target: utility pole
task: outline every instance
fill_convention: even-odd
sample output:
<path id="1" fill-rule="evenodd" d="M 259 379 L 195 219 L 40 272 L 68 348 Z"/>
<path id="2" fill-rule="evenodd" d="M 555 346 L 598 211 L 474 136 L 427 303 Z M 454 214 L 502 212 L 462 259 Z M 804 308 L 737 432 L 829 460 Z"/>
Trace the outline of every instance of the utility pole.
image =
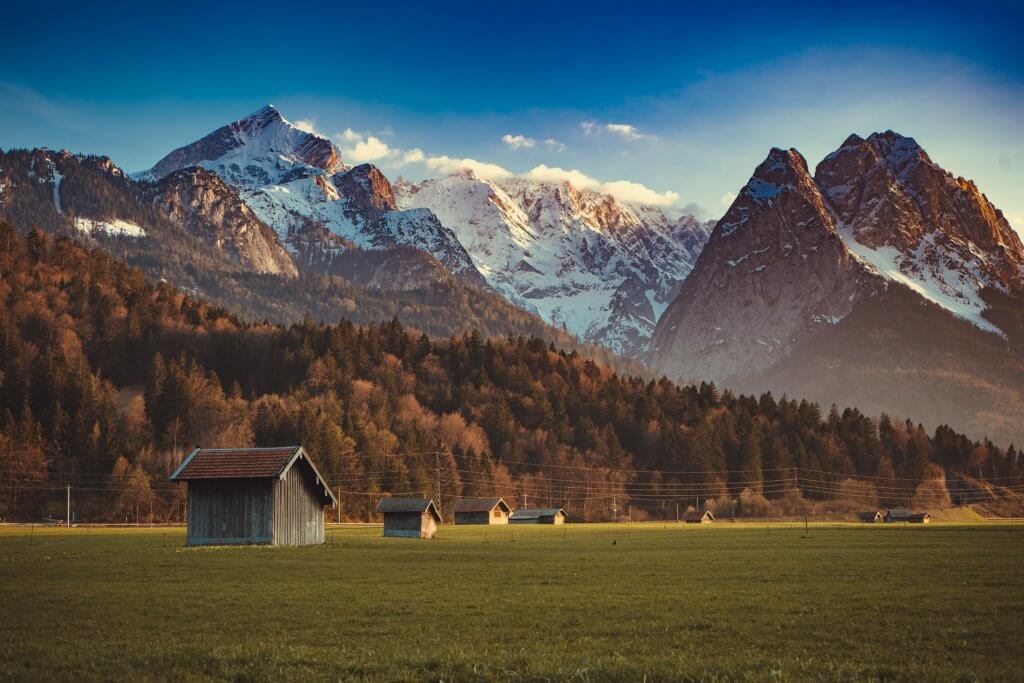
<path id="1" fill-rule="evenodd" d="M 675 518 L 675 520 L 678 524 L 679 520 L 679 504 L 680 503 L 676 502 L 675 509 L 676 513 Z"/>
<path id="2" fill-rule="evenodd" d="M 339 485 L 338 492 L 338 503 L 336 507 L 337 511 L 337 521 L 339 525 L 341 522 L 341 488 Z"/>
<path id="3" fill-rule="evenodd" d="M 440 511 L 441 508 L 441 492 L 440 477 L 439 454 L 436 450 L 435 452 L 436 483 L 436 490 L 437 504 Z"/>
<path id="4" fill-rule="evenodd" d="M 66 511 L 67 509 L 66 523 L 66 527 L 70 529 L 71 511 L 71 489 L 70 485 L 67 485 L 67 504 Z"/>

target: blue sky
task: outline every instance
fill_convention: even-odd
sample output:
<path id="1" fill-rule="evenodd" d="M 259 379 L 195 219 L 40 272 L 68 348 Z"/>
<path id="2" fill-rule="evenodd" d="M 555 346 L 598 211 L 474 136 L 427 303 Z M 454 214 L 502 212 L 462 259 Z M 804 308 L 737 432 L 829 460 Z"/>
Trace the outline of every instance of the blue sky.
<path id="1" fill-rule="evenodd" d="M 1024 229 L 1024 54 L 1019 44 L 1024 20 L 1021 2 L 850 2 L 837 9 L 826 3 L 482 3 L 224 4 L 202 3 L 5 3 L 0 12 L 5 38 L 0 44 L 0 148 L 42 146 L 109 155 L 129 171 L 144 169 L 170 150 L 272 101 L 289 118 L 334 137 L 350 158 L 377 162 L 391 176 L 421 177 L 475 162 L 486 173 L 568 174 L 586 184 L 679 207 L 697 203 L 708 216 L 718 216 L 771 146 L 797 147 L 813 165 L 851 133 L 890 129 L 913 136 L 948 170 L 974 179 L 1018 229 Z"/>

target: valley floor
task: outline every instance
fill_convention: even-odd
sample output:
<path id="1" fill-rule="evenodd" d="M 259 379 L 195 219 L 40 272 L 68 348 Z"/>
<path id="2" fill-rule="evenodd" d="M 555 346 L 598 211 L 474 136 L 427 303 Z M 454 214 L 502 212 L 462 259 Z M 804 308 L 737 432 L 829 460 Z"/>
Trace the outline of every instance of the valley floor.
<path id="1" fill-rule="evenodd" d="M 802 524 L 724 524 L 705 526 L 661 524 L 550 527 L 446 527 L 435 541 L 383 538 L 379 527 L 329 529 L 327 545 L 302 548 L 183 548 L 184 529 L 0 529 L 0 680 L 180 679 L 290 680 L 355 678 L 380 680 L 577 679 L 583 680 L 740 679 L 879 679 L 930 680 L 1019 678 L 1024 659 L 1024 524 L 898 526 L 812 525 L 807 538 Z"/>

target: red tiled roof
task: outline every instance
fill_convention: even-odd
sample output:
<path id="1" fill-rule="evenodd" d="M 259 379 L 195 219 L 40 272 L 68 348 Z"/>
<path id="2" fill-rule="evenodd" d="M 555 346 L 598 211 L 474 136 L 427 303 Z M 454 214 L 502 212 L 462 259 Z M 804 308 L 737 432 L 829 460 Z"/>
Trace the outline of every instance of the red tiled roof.
<path id="1" fill-rule="evenodd" d="M 453 512 L 464 513 L 474 513 L 489 512 L 496 506 L 501 505 L 507 513 L 510 509 L 509 506 L 500 498 L 475 498 L 458 500 L 453 507 Z"/>
<path id="2" fill-rule="evenodd" d="M 288 446 L 286 447 L 226 449 L 197 449 L 170 478 L 175 481 L 185 481 L 199 479 L 273 478 L 279 476 L 300 446 Z"/>

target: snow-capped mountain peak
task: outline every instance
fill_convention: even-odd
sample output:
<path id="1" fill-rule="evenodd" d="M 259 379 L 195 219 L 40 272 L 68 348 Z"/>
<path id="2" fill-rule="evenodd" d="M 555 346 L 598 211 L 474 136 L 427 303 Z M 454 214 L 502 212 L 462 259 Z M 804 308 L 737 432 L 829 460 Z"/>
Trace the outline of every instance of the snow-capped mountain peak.
<path id="1" fill-rule="evenodd" d="M 887 280 L 900 282 L 938 305 L 986 330 L 1001 333 L 996 326 L 982 315 L 987 307 L 981 293 L 985 288 L 1018 293 L 1023 292 L 1024 247 L 1014 230 L 971 181 L 954 177 L 935 163 L 914 139 L 888 131 L 867 137 L 852 136 L 836 151 L 824 159 L 816 170 L 815 179 L 835 214 L 839 230 L 851 252 Z"/>
<path id="2" fill-rule="evenodd" d="M 284 118 L 274 106 L 268 104 L 247 117 L 217 129 L 194 143 L 176 149 L 139 177 L 146 180 L 158 180 L 171 172 L 192 166 L 199 166 L 218 173 L 225 181 L 237 186 L 252 188 L 279 181 L 288 173 L 301 166 L 313 167 L 327 173 L 335 173 L 343 168 L 340 151 L 331 141 L 321 136 L 300 129 Z"/>

